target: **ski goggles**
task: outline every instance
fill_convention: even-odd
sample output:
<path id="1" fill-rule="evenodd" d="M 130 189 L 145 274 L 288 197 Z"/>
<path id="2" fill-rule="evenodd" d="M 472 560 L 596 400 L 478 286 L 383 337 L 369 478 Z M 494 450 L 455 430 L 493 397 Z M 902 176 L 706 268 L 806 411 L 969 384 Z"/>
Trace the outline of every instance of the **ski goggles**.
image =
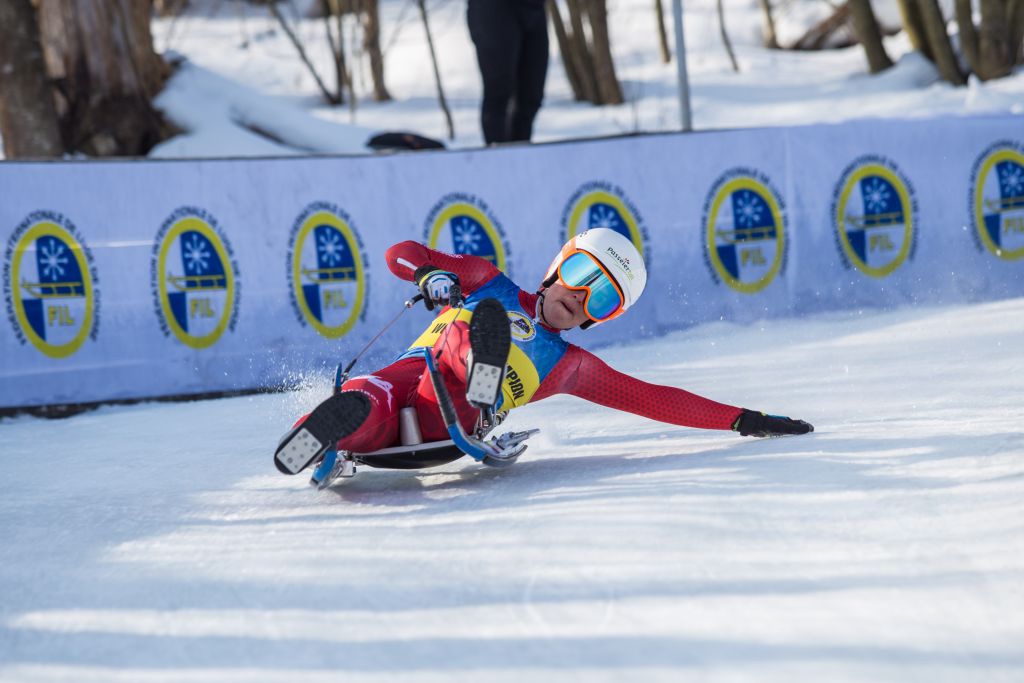
<path id="1" fill-rule="evenodd" d="M 592 320 L 600 322 L 613 316 L 624 307 L 625 299 L 621 289 L 605 268 L 591 255 L 585 251 L 577 250 L 564 259 L 558 267 L 557 272 L 560 281 L 568 288 L 574 290 L 585 290 L 587 294 L 583 304 L 586 315 Z"/>

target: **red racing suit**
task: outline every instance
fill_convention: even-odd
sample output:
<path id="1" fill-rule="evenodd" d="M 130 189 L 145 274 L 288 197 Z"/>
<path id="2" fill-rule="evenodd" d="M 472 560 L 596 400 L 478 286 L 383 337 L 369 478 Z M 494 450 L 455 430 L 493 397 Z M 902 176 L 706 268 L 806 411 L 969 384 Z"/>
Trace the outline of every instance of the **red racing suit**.
<path id="1" fill-rule="evenodd" d="M 451 255 L 428 248 L 416 242 L 408 241 L 392 246 L 386 253 L 388 267 L 396 276 L 411 282 L 418 267 L 428 264 L 457 274 L 466 300 L 466 309 L 443 309 L 406 354 L 414 354 L 417 348 L 429 347 L 440 354 L 438 364 L 465 430 L 473 429 L 478 412 L 465 401 L 466 355 L 469 350 L 468 324 L 474 304 L 487 296 L 500 299 L 508 312 L 513 338 L 500 411 L 535 402 L 556 394 L 570 394 L 598 404 L 674 425 L 707 429 L 730 430 L 742 408 L 719 403 L 678 388 L 647 383 L 613 369 L 591 353 L 562 339 L 558 330 L 545 326 L 536 319 L 537 294 L 523 291 L 485 259 L 469 255 Z M 338 442 L 338 448 L 363 453 L 398 444 L 399 409 L 409 406 L 416 407 L 421 432 L 426 441 L 444 440 L 448 436 L 422 355 L 403 355 L 396 361 L 370 375 L 353 378 L 345 383 L 342 389 L 363 391 L 371 399 L 371 413 L 360 429 Z"/>

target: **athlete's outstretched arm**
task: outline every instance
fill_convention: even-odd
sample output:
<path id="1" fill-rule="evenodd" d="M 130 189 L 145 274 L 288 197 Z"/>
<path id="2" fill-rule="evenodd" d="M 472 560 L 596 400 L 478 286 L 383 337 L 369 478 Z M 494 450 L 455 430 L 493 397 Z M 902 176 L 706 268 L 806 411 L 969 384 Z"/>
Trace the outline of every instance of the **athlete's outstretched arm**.
<path id="1" fill-rule="evenodd" d="M 601 405 L 674 425 L 707 429 L 730 430 L 742 412 L 741 408 L 717 402 L 678 388 L 648 383 L 615 370 L 594 355 L 576 346 L 572 346 L 549 378 L 562 386 L 552 387 L 550 393 L 567 393 Z"/>
<path id="2" fill-rule="evenodd" d="M 463 293 L 468 294 L 492 279 L 501 272 L 486 259 L 470 255 L 454 255 L 431 249 L 414 241 L 404 241 L 389 248 L 386 253 L 387 264 L 392 273 L 406 281 L 415 282 L 415 272 L 424 265 L 431 265 L 440 270 L 450 271 L 458 276 Z"/>
<path id="3" fill-rule="evenodd" d="M 813 425 L 786 417 L 769 415 L 717 402 L 678 388 L 648 383 L 615 370 L 592 354 L 573 345 L 549 378 L 556 382 L 543 393 L 568 393 L 598 404 L 674 425 L 707 429 L 734 430 L 745 436 L 777 436 L 785 434 L 801 434 L 813 431 Z"/>

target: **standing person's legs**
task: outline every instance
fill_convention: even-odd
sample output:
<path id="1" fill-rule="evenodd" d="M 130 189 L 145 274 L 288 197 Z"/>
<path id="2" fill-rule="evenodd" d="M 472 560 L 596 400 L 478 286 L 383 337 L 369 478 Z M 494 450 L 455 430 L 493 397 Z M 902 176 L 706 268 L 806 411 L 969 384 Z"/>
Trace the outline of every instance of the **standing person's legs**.
<path id="1" fill-rule="evenodd" d="M 542 103 L 549 58 L 549 48 L 547 28 L 547 18 L 543 3 L 534 4 L 523 2 L 518 9 L 518 23 L 521 29 L 522 36 L 517 67 L 517 85 L 510 122 L 510 139 L 516 141 L 529 141 L 532 135 L 533 123 Z"/>
<path id="2" fill-rule="evenodd" d="M 509 106 L 516 92 L 521 32 L 513 6 L 518 0 L 468 0 L 467 21 L 471 37 L 476 48 L 477 58 L 483 82 L 483 100 L 481 108 L 481 121 L 485 143 L 505 142 L 510 140 Z"/>

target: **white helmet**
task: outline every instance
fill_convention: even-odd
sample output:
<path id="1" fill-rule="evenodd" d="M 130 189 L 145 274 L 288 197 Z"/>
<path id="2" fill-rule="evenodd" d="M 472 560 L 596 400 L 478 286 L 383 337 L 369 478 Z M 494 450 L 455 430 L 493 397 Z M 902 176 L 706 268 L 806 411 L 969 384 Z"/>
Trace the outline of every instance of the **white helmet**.
<path id="1" fill-rule="evenodd" d="M 643 258 L 631 240 L 613 230 L 606 228 L 591 228 L 571 238 L 563 247 L 548 269 L 542 286 L 546 289 L 561 278 L 560 267 L 577 252 L 585 252 L 613 282 L 622 298 L 609 314 L 592 315 L 589 306 L 593 293 L 585 282 L 562 282 L 571 289 L 587 289 L 588 320 L 579 326 L 584 329 L 619 316 L 629 308 L 639 299 L 646 285 L 647 273 Z M 610 309 L 615 302 L 610 300 L 605 303 Z"/>

